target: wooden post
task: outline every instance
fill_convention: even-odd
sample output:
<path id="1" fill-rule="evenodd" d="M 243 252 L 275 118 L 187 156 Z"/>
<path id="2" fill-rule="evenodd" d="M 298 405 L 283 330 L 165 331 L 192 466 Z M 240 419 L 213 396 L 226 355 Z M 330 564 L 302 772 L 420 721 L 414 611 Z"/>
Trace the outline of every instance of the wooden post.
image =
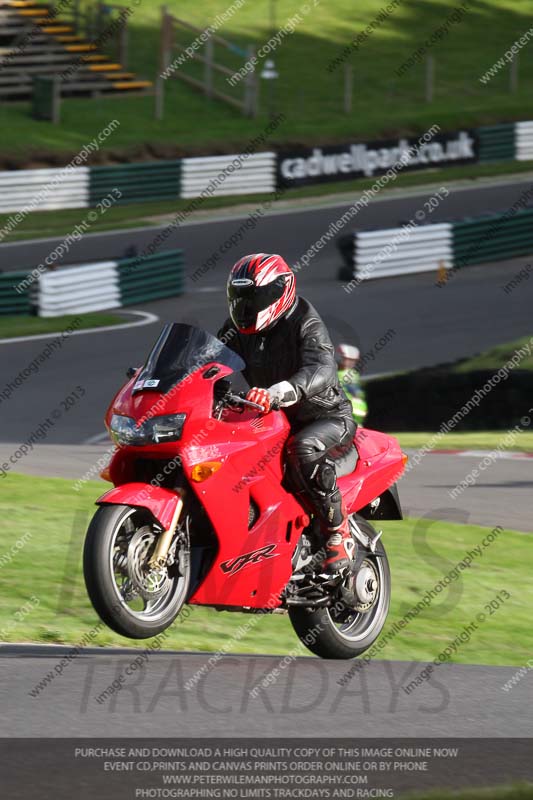
<path id="1" fill-rule="evenodd" d="M 159 53 L 159 66 L 155 81 L 155 118 L 159 120 L 163 119 L 164 113 L 164 79 L 161 75 L 169 65 L 169 59 L 171 38 L 172 24 L 170 16 L 168 14 L 166 6 L 161 6 L 160 52 Z"/>
<path id="2" fill-rule="evenodd" d="M 125 68 L 127 68 L 128 58 L 128 20 L 127 16 L 123 16 L 120 27 L 119 34 L 119 63 Z"/>
<path id="3" fill-rule="evenodd" d="M 351 113 L 352 109 L 353 81 L 353 69 L 352 64 L 345 64 L 344 77 L 344 113 L 348 114 Z"/>
<path id="4" fill-rule="evenodd" d="M 434 91 L 434 60 L 432 55 L 428 55 L 426 61 L 426 70 L 425 93 L 425 97 L 426 103 L 430 103 L 433 101 Z"/>
<path id="5" fill-rule="evenodd" d="M 73 18 L 74 32 L 77 35 L 79 35 L 80 21 L 79 19 L 80 15 L 80 0 L 74 0 Z"/>
<path id="6" fill-rule="evenodd" d="M 93 6 L 87 6 L 85 10 L 83 35 L 90 41 L 95 41 L 97 37 L 96 30 L 96 8 Z"/>
<path id="7" fill-rule="evenodd" d="M 244 115 L 255 118 L 258 112 L 258 79 L 256 70 L 255 69 L 246 75 L 244 86 Z M 252 44 L 246 47 L 246 62 L 254 60 L 255 55 L 255 50 Z"/>
<path id="8" fill-rule="evenodd" d="M 59 124 L 60 118 L 61 90 L 61 81 L 59 75 L 45 76 L 34 75 L 33 78 L 33 91 L 31 112 L 34 119 L 43 119 L 48 120 L 55 124 Z"/>
<path id="9" fill-rule="evenodd" d="M 102 34 L 105 27 L 104 18 L 104 6 L 103 2 L 99 1 L 96 5 L 96 15 L 95 34 L 92 39 L 94 40 L 98 39 Z"/>
<path id="10" fill-rule="evenodd" d="M 205 42 L 204 82 L 204 88 L 205 94 L 208 99 L 211 99 L 213 95 L 213 71 L 214 49 L 214 42 L 210 35 Z"/>
<path id="11" fill-rule="evenodd" d="M 519 56 L 518 52 L 513 55 L 510 66 L 509 88 L 511 93 L 517 92 L 518 87 L 518 76 L 519 60 Z"/>

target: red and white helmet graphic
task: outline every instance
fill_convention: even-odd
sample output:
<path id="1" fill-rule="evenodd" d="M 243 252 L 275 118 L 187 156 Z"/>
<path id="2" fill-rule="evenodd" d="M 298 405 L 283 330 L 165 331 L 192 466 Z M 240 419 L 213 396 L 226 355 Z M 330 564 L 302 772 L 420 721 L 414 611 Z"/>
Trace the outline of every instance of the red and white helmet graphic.
<path id="1" fill-rule="evenodd" d="M 295 275 L 280 255 L 259 253 L 248 255 L 240 259 L 233 267 L 228 278 L 227 293 L 230 316 L 237 329 L 242 333 L 251 334 L 266 330 L 290 311 L 295 303 Z"/>

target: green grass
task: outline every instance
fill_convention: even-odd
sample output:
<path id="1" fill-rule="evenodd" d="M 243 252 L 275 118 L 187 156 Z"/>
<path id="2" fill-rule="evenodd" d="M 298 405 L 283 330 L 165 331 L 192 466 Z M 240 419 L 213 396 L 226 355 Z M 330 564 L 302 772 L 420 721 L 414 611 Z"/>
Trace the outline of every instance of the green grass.
<path id="1" fill-rule="evenodd" d="M 473 5 L 466 18 L 430 49 L 436 64 L 436 89 L 433 103 L 424 103 L 424 63 L 418 64 L 400 78 L 395 71 L 448 16 L 452 7 L 444 0 L 411 0 L 403 3 L 349 58 L 354 70 L 352 113 L 343 113 L 343 66 L 329 73 L 326 66 L 356 34 L 363 30 L 383 7 L 382 0 L 334 0 L 322 2 L 312 10 L 274 52 L 279 77 L 276 83 L 276 107 L 287 115 L 286 123 L 276 134 L 277 141 L 329 141 L 423 131 L 436 123 L 447 129 L 530 117 L 532 79 L 531 46 L 522 49 L 519 89 L 514 93 L 508 92 L 509 74 L 507 65 L 485 86 L 478 79 L 532 24 L 529 5 L 508 0 L 484 0 Z M 104 145 L 108 153 L 127 150 L 133 159 L 148 153 L 164 158 L 181 152 L 239 148 L 264 128 L 267 115 L 266 86 L 262 86 L 262 112 L 256 120 L 244 119 L 235 110 L 217 101 L 209 101 L 179 80 L 167 81 L 166 114 L 164 121 L 154 120 L 152 97 L 80 99 L 63 100 L 60 126 L 29 118 L 29 103 L 3 104 L 0 114 L 4 153 L 37 163 L 41 153 L 74 153 L 116 116 L 122 124 Z M 129 21 L 131 31 L 129 68 L 153 80 L 157 72 L 160 2 L 143 0 Z M 218 32 L 236 44 L 262 46 L 272 34 L 269 19 L 270 0 L 247 2 Z M 199 26 L 205 26 L 228 7 L 226 0 L 202 0 L 184 4 L 182 0 L 168 0 L 169 11 Z M 277 0 L 277 30 L 302 7 L 299 0 Z M 223 75 L 217 75 L 218 87 L 232 93 Z M 193 73 L 202 67 L 189 62 L 182 70 Z M 192 31 L 179 38 L 184 46 L 194 38 Z M 234 57 L 230 67 L 237 68 L 243 61 Z"/>
<path id="2" fill-rule="evenodd" d="M 80 560 L 84 531 L 94 510 L 93 501 L 105 488 L 102 483 L 88 482 L 79 493 L 73 491 L 73 480 L 34 478 L 11 474 L 0 480 L 0 516 L 5 520 L 0 553 L 0 627 L 7 641 L 76 643 L 97 621 L 84 589 Z M 420 614 L 380 652 L 383 658 L 432 660 L 501 589 L 507 588 L 513 596 L 459 650 L 453 660 L 463 663 L 477 663 L 522 665 L 530 656 L 530 609 L 533 597 L 530 569 L 533 537 L 506 530 L 462 576 L 453 589 L 442 592 L 432 607 Z M 472 525 L 460 525 L 444 522 L 408 520 L 384 523 L 384 540 L 390 557 L 393 580 L 392 604 L 388 624 L 398 619 L 431 588 L 471 549 L 480 542 L 488 530 Z M 189 619 L 172 627 L 164 646 L 171 648 L 211 651 L 224 648 L 238 652 L 287 654 L 299 644 L 286 616 L 250 617 L 193 607 Z M 106 630 L 98 634 L 95 644 L 133 646 L 138 644 Z M 33 594 L 40 601 L 36 608 L 18 622 L 14 615 Z M 244 621 L 254 623 L 250 632 L 233 646 L 231 636 Z M 6 564 L 11 545 L 26 534 L 28 543 Z M 426 536 L 429 549 L 421 548 Z"/>
<path id="3" fill-rule="evenodd" d="M 506 431 L 484 431 L 482 432 L 461 432 L 445 434 L 439 440 L 437 449 L 486 450 L 493 450 L 497 448 L 512 451 L 533 452 L 533 431 L 522 431 L 516 434 L 512 442 L 504 442 Z M 430 432 L 401 432 L 392 434 L 398 438 L 402 447 L 418 449 L 427 443 L 435 434 Z"/>
<path id="4" fill-rule="evenodd" d="M 462 373 L 480 370 L 497 370 L 512 359 L 516 352 L 518 350 L 529 344 L 531 349 L 530 354 L 525 354 L 516 369 L 529 371 L 533 370 L 533 336 L 526 336 L 512 342 L 499 345 L 483 353 L 468 359 L 462 360 L 456 363 L 453 368 L 453 371 Z"/>
<path id="5" fill-rule="evenodd" d="M 19 336 L 59 332 L 67 330 L 77 331 L 111 325 L 123 324 L 129 320 L 122 315 L 100 312 L 94 312 L 85 314 L 59 316 L 61 317 L 48 318 L 20 315 L 0 316 L 0 340 Z"/>
<path id="6" fill-rule="evenodd" d="M 160 225 L 162 216 L 166 215 L 170 217 L 180 211 L 187 209 L 192 200 L 175 198 L 175 200 L 133 204 L 122 206 L 113 206 L 91 223 L 91 233 L 150 225 Z M 486 164 L 469 167 L 466 173 L 464 167 L 445 169 L 433 169 L 421 172 L 399 174 L 394 182 L 381 191 L 388 192 L 392 189 L 407 189 L 445 181 L 448 186 L 452 180 L 470 179 L 503 176 L 531 172 L 533 162 L 504 162 L 497 164 Z M 87 209 L 64 209 L 49 211 L 36 211 L 28 214 L 13 230 L 6 233 L 3 239 L 4 243 L 48 236 L 65 236 L 87 216 Z M 334 199 L 336 195 L 361 192 L 373 185 L 374 179 L 361 179 L 335 184 L 323 184 L 310 187 L 288 190 L 281 200 L 303 201 L 321 197 Z M 246 205 L 258 205 L 272 198 L 268 193 L 236 196 L 206 198 L 201 205 L 201 212 Z M 12 214 L 0 214 L 0 230 L 5 226 Z"/>

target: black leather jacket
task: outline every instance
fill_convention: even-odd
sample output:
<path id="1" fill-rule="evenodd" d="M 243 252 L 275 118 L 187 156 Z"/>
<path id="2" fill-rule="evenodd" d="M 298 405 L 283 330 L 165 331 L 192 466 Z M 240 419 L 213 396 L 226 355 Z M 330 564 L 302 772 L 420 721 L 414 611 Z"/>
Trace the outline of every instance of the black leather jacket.
<path id="1" fill-rule="evenodd" d="M 244 376 L 250 385 L 265 388 L 282 381 L 288 381 L 295 387 L 298 397 L 297 403 L 284 409 L 293 428 L 299 428 L 317 419 L 344 416 L 352 418 L 351 405 L 339 383 L 333 345 L 323 321 L 310 303 L 299 296 L 291 312 L 263 334 L 242 334 L 237 331 L 231 320 L 227 320 L 217 335 L 228 347 L 241 355 L 246 365 Z"/>

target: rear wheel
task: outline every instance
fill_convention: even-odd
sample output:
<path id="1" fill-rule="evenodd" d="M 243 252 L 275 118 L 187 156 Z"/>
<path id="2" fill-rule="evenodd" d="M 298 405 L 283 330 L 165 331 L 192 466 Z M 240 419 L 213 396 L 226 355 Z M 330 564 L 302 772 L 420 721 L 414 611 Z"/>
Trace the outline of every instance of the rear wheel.
<path id="1" fill-rule="evenodd" d="M 371 646 L 381 633 L 387 617 L 390 602 L 391 584 L 390 570 L 387 556 L 380 539 L 374 553 L 367 551 L 354 580 L 354 587 L 357 600 L 351 605 L 339 601 L 331 608 L 308 609 L 299 607 L 289 607 L 289 617 L 298 636 L 304 645 L 313 653 L 323 658 L 336 659 L 350 659 L 362 654 Z M 370 523 L 358 517 L 357 526 L 372 539 L 377 535 Z M 362 546 L 356 539 L 358 549 Z"/>
<path id="2" fill-rule="evenodd" d="M 185 538 L 178 533 L 170 548 L 168 565 L 160 569 L 149 568 L 149 562 L 161 529 L 146 509 L 117 505 L 103 505 L 97 511 L 90 524 L 85 541 L 83 560 L 85 582 L 90 599 L 100 618 L 114 631 L 129 638 L 139 639 L 152 637 L 166 629 L 178 615 L 186 599 L 190 580 L 189 551 Z"/>

